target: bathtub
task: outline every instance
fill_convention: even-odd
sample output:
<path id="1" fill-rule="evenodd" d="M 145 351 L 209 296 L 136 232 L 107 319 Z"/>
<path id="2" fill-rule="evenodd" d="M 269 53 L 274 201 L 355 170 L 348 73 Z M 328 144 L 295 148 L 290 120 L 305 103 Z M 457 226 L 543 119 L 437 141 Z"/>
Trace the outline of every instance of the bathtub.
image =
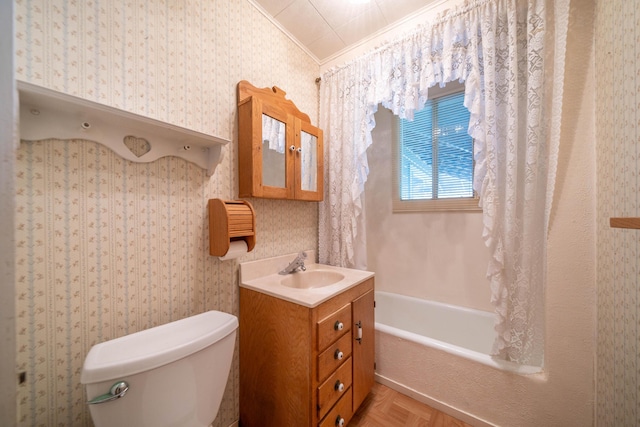
<path id="1" fill-rule="evenodd" d="M 491 425 L 478 416 L 464 412 L 465 403 L 474 400 L 477 396 L 466 394 L 473 388 L 489 388 L 494 379 L 512 376 L 540 374 L 543 369 L 533 366 L 525 366 L 492 358 L 490 354 L 495 335 L 493 313 L 434 302 L 376 290 L 375 298 L 376 373 L 377 381 L 474 425 Z"/>

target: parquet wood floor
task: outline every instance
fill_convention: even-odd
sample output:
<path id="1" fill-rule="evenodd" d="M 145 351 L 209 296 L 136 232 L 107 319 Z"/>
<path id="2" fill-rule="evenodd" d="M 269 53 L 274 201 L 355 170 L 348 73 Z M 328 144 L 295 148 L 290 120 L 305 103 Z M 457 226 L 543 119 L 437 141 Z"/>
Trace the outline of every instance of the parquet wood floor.
<path id="1" fill-rule="evenodd" d="M 376 382 L 371 392 L 367 397 L 350 422 L 348 427 L 473 427 L 468 424 L 454 418 L 425 404 L 417 401 L 396 391 Z"/>

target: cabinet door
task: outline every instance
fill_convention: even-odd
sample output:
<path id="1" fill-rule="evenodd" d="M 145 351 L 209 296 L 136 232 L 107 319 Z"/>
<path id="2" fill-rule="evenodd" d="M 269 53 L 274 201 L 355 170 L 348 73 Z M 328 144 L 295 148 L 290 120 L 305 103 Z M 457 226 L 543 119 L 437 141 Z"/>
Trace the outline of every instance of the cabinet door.
<path id="1" fill-rule="evenodd" d="M 353 370 L 353 411 L 355 412 L 370 391 L 374 383 L 375 344 L 374 343 L 375 336 L 374 301 L 374 292 L 372 289 L 352 302 L 352 333 L 353 339 L 352 348 Z"/>
<path id="2" fill-rule="evenodd" d="M 264 103 L 256 97 L 251 97 L 239 106 L 239 131 L 238 135 L 239 147 L 239 183 L 240 197 L 255 197 L 289 199 L 294 197 L 294 186 L 295 150 L 290 147 L 294 136 L 294 127 L 293 118 L 280 108 Z"/>
<path id="3" fill-rule="evenodd" d="M 322 130 L 313 126 L 308 123 L 295 118 L 295 144 L 296 148 L 295 157 L 295 196 L 296 200 L 317 201 L 323 200 L 323 135 Z"/>

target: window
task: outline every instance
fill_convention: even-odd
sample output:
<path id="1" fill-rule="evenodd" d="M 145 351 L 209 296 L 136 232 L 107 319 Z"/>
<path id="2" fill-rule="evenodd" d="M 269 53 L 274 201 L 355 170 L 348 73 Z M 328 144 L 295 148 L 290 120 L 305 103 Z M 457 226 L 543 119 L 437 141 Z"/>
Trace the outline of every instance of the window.
<path id="1" fill-rule="evenodd" d="M 444 92 L 429 100 L 422 110 L 415 113 L 413 121 L 396 118 L 397 127 L 394 166 L 394 211 L 453 210 L 479 210 L 478 199 L 473 192 L 473 140 L 467 133 L 470 114 L 463 104 L 464 94 L 459 85 L 453 90 L 448 85 Z"/>

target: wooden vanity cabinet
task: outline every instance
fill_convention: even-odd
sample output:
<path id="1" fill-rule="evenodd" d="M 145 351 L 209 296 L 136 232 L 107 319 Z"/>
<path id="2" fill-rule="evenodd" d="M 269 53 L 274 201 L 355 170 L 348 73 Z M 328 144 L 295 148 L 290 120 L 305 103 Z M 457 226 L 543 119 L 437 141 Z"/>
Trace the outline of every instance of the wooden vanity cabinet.
<path id="1" fill-rule="evenodd" d="M 341 418 L 347 424 L 370 390 L 374 381 L 374 281 L 373 277 L 313 308 L 307 307 L 245 288 L 240 287 L 240 427 L 293 426 L 325 427 L 340 425 Z"/>
<path id="2" fill-rule="evenodd" d="M 299 111 L 293 102 L 284 98 L 287 93 L 276 87 L 259 89 L 242 80 L 238 85 L 238 147 L 239 169 L 239 197 L 252 197 L 315 201 L 323 200 L 323 135 L 322 130 L 312 125 L 308 115 Z"/>

